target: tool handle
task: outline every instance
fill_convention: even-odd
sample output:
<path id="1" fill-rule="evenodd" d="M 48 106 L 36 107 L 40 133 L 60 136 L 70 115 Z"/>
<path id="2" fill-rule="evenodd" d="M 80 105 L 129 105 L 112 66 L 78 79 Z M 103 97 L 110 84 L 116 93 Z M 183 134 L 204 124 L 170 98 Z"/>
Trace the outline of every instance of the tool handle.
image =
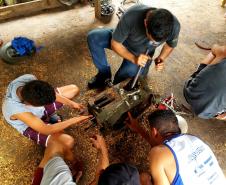
<path id="1" fill-rule="evenodd" d="M 131 89 L 133 89 L 137 81 L 141 71 L 142 67 L 143 66 L 139 66 L 139 68 L 135 77 L 131 86 Z M 145 54 L 148 55 L 149 51 L 149 49 L 147 49 Z"/>

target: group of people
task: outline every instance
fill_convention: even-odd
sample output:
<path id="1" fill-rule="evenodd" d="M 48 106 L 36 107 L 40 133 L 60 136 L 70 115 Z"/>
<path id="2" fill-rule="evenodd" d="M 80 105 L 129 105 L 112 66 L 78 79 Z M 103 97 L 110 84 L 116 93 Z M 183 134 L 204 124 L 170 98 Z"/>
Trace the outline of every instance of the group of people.
<path id="1" fill-rule="evenodd" d="M 134 118 L 128 113 L 127 127 L 142 136 L 152 147 L 148 156 L 149 172 L 139 173 L 138 169 L 133 165 L 125 163 L 113 164 L 109 163 L 107 148 L 103 137 L 99 135 L 90 138 L 93 145 L 99 152 L 99 158 L 95 178 L 91 184 L 110 185 L 126 184 L 131 185 L 168 184 L 177 185 L 181 184 L 202 185 L 222 185 L 226 184 L 225 178 L 212 151 L 205 143 L 195 136 L 181 133 L 176 115 L 171 110 L 156 110 L 148 115 L 149 131 L 144 130 Z M 3 115 L 6 121 L 23 135 L 33 140 L 38 144 L 46 147 L 44 156 L 35 174 L 32 184 L 52 185 L 59 184 L 76 184 L 83 173 L 80 168 L 73 176 L 64 160 L 68 160 L 75 166 L 80 166 L 73 155 L 74 139 L 69 135 L 63 130 L 73 125 L 78 125 L 89 120 L 92 115 L 74 117 L 63 121 L 56 111 L 64 105 L 68 106 L 74 109 L 83 110 L 84 106 L 71 100 L 79 94 L 79 89 L 75 84 L 54 88 L 47 82 L 37 79 L 34 75 L 26 74 L 15 79 L 9 84 L 2 107 Z M 155 50 L 158 46 L 163 45 L 159 55 L 154 59 L 156 70 L 161 71 L 164 67 L 165 61 L 177 45 L 180 29 L 180 24 L 176 17 L 169 11 L 165 9 L 154 8 L 140 4 L 129 8 L 121 18 L 115 29 L 95 29 L 89 32 L 87 38 L 88 45 L 94 64 L 99 72 L 88 83 L 88 88 L 104 88 L 112 79 L 111 68 L 107 61 L 105 49 L 111 49 L 124 59 L 114 77 L 113 84 L 117 84 L 126 79 L 134 77 L 141 65 L 141 73 L 143 77 L 147 76 Z M 201 63 L 196 71 L 184 85 L 184 95 L 186 100 L 195 114 L 204 119 L 214 118 L 221 119 L 226 119 L 226 90 L 224 85 L 226 81 L 226 46 L 214 45 L 211 51 Z"/>

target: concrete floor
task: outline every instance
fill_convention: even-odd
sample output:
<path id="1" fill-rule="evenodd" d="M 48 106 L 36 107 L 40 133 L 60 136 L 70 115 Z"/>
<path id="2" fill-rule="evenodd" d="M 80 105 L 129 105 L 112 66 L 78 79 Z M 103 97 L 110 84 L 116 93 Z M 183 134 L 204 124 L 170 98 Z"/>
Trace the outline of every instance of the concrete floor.
<path id="1" fill-rule="evenodd" d="M 42 45 L 45 47 L 32 58 L 26 60 L 17 65 L 8 65 L 0 60 L 0 103 L 1 103 L 7 86 L 9 82 L 20 75 L 27 73 L 32 73 L 42 80 L 46 80 L 55 86 L 60 86 L 73 83 L 78 85 L 81 89 L 81 95 L 77 100 L 85 104 L 88 98 L 94 95 L 96 91 L 87 91 L 86 84 L 89 78 L 95 75 L 96 71 L 92 63 L 87 49 L 86 36 L 88 31 L 99 26 L 114 27 L 118 20 L 116 16 L 109 24 L 104 24 L 94 19 L 94 10 L 89 6 L 81 6 L 79 5 L 74 8 L 63 12 L 62 9 L 53 10 L 36 15 L 17 19 L 1 23 L 0 28 L 0 36 L 6 42 L 17 36 L 25 36 L 36 41 L 37 45 Z M 163 1 L 153 0 L 151 2 L 147 0 L 144 2 L 156 7 L 163 7 L 168 9 L 176 15 L 181 23 L 181 32 L 178 46 L 168 60 L 164 72 L 160 73 L 151 68 L 149 75 L 149 81 L 155 92 L 165 96 L 173 92 L 175 95 L 179 104 L 183 102 L 182 90 L 184 82 L 188 77 L 196 68 L 200 60 L 205 56 L 206 52 L 199 49 L 194 45 L 194 41 L 205 41 L 206 45 L 211 45 L 215 43 L 225 44 L 226 34 L 226 20 L 222 17 L 226 10 L 220 7 L 220 1 L 210 0 L 161 0 Z M 3 121 L 2 115 L 0 115 L 0 184 L 5 185 L 23 185 L 30 184 L 33 173 L 39 162 L 43 154 L 43 149 L 27 139 L 20 135 Z M 146 159 L 149 147 L 141 138 L 130 132 L 106 136 L 110 151 L 110 158 L 113 162 L 126 160 L 137 165 L 141 171 L 147 168 Z M 208 143 L 214 151 L 225 174 L 226 174 L 226 123 L 221 121 L 211 120 L 203 120 L 196 117 L 187 117 L 189 124 L 189 132 L 198 136 Z M 75 147 L 75 154 L 85 162 L 85 172 L 80 184 L 86 185 L 93 179 L 96 163 L 96 153 L 89 141 L 89 135 L 97 132 L 94 128 L 85 133 L 83 127 L 71 128 L 66 131 L 74 136 L 77 143 Z M 114 52 L 110 51 L 108 53 L 113 72 L 119 67 L 121 60 Z M 66 118 L 77 114 L 66 108 L 63 112 Z"/>

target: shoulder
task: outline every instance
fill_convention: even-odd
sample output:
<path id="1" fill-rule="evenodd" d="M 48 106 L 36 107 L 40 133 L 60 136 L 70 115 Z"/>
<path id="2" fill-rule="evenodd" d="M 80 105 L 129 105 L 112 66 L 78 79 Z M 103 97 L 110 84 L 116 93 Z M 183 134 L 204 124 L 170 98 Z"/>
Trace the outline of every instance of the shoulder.
<path id="1" fill-rule="evenodd" d="M 20 76 L 13 81 L 19 81 L 23 80 L 26 81 L 37 80 L 37 77 L 32 74 L 25 74 L 21 76 Z"/>
<path id="2" fill-rule="evenodd" d="M 12 85 L 18 83 L 25 83 L 33 80 L 37 80 L 37 79 L 34 75 L 30 74 L 25 74 L 23 75 L 18 77 L 12 81 L 11 81 L 9 85 Z"/>
<path id="3" fill-rule="evenodd" d="M 175 164 L 175 159 L 173 154 L 169 148 L 167 146 L 163 145 L 158 145 L 160 146 L 153 147 L 149 153 L 149 154 L 148 158 L 150 163 L 150 169 L 161 168 L 167 169 L 170 165 L 171 166 Z"/>
<path id="4" fill-rule="evenodd" d="M 140 5 L 135 5 L 131 7 L 127 10 L 126 11 L 124 15 L 123 16 L 124 19 L 134 21 L 135 18 L 141 19 L 140 18 L 144 19 L 146 15 L 147 11 L 152 10 L 150 9 L 155 9 L 157 8 L 152 8 L 149 6 L 142 4 L 138 4 Z"/>
<path id="5" fill-rule="evenodd" d="M 158 184 L 170 184 L 170 182 L 172 182 L 175 176 L 176 172 L 176 165 L 174 157 L 170 150 L 167 146 L 163 145 L 159 145 L 151 149 L 150 153 L 149 154 L 149 171 L 152 177 L 154 182 Z"/>
<path id="6" fill-rule="evenodd" d="M 170 150 L 167 146 L 163 145 L 159 145 L 157 146 L 152 148 L 149 153 L 149 157 L 150 159 L 161 160 L 166 158 L 171 157 L 170 153 L 171 155 L 171 151 Z"/>
<path id="7" fill-rule="evenodd" d="M 7 112 L 11 114 L 11 115 L 23 112 L 30 112 L 28 108 L 25 105 L 25 104 L 19 102 L 13 99 L 5 99 L 2 106 L 2 110 L 3 112 Z"/>
<path id="8" fill-rule="evenodd" d="M 150 153 L 149 151 L 149 156 L 148 156 L 151 166 L 149 167 L 153 167 L 156 168 L 158 166 L 162 166 L 162 167 L 166 166 L 170 163 L 175 161 L 174 158 L 173 154 L 172 153 L 168 147 L 164 145 L 161 145 L 157 146 L 151 149 Z"/>
<path id="9" fill-rule="evenodd" d="M 152 7 L 142 4 L 138 4 L 138 5 L 131 6 L 126 12 L 127 14 L 127 12 L 142 11 L 146 11 L 152 8 Z"/>

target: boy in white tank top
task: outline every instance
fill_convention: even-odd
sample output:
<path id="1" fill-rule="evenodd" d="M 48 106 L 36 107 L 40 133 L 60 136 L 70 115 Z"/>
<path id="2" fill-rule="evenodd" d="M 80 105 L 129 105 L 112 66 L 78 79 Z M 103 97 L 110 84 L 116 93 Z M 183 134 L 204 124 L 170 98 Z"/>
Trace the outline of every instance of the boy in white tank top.
<path id="1" fill-rule="evenodd" d="M 129 119 L 128 126 L 134 131 L 140 134 L 144 138 L 148 141 L 152 148 L 149 154 L 149 171 L 151 175 L 151 180 L 152 184 L 157 185 L 226 185 L 226 180 L 224 175 L 213 153 L 209 147 L 203 141 L 196 137 L 191 135 L 186 134 L 182 134 L 178 125 L 178 121 L 175 114 L 170 110 L 156 110 L 148 116 L 149 128 L 148 132 L 138 125 L 138 122 L 129 115 Z"/>

